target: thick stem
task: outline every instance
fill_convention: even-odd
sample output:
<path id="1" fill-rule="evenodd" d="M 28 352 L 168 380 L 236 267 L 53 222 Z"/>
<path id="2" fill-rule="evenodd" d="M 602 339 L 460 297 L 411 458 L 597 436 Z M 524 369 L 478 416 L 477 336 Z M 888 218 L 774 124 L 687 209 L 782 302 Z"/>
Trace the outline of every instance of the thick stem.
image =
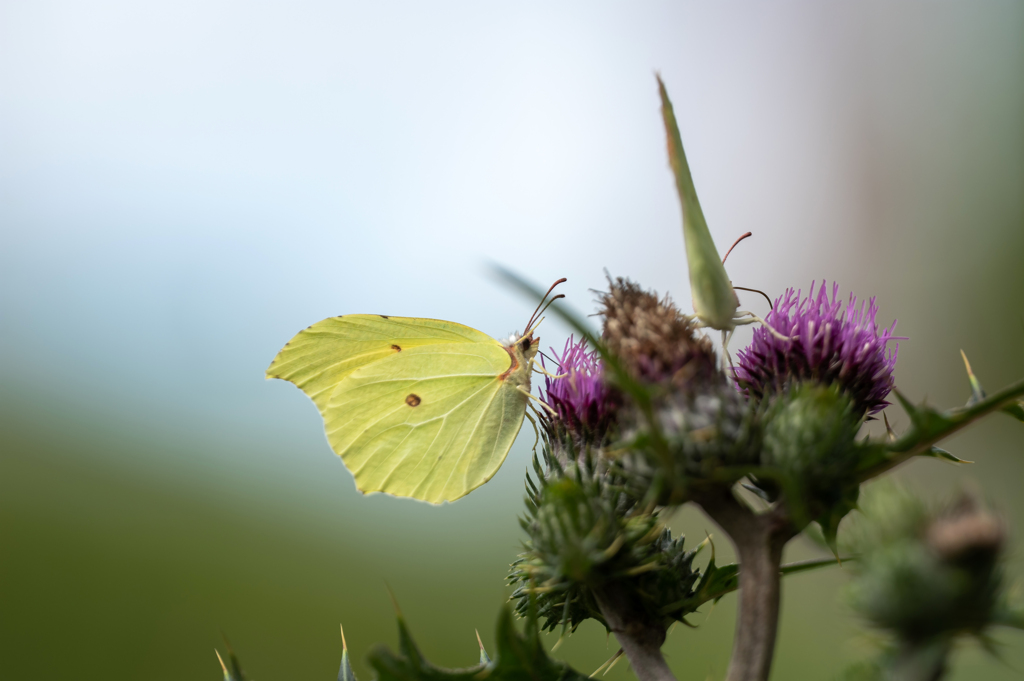
<path id="1" fill-rule="evenodd" d="M 740 503 L 729 492 L 701 499 L 700 504 L 711 518 L 729 535 L 736 549 L 739 563 L 739 599 L 734 646 L 726 681 L 768 681 L 774 652 L 779 617 L 781 576 L 780 570 L 783 546 L 794 534 L 783 510 L 778 509 L 759 515 Z"/>
<path id="2" fill-rule="evenodd" d="M 630 597 L 614 584 L 610 584 L 603 588 L 595 590 L 595 597 L 608 626 L 615 635 L 639 681 L 676 681 L 661 652 L 661 647 L 665 640 L 666 630 L 662 624 L 651 619 L 649 615 L 642 611 Z"/>
<path id="3" fill-rule="evenodd" d="M 736 546 L 740 565 L 739 580 L 739 597 L 736 636 L 727 681 L 764 681 L 768 679 L 774 652 L 780 607 L 780 570 L 783 542 L 774 541 L 771 535 L 764 533 Z"/>

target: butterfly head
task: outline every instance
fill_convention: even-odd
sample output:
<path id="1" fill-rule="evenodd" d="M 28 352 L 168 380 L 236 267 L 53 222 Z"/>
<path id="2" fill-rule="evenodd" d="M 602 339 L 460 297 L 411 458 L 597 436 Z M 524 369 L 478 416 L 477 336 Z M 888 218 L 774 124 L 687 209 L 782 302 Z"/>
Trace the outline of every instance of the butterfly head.
<path id="1" fill-rule="evenodd" d="M 506 340 L 502 342 L 512 359 L 512 364 L 505 376 L 513 378 L 520 385 L 528 390 L 530 386 L 530 377 L 532 370 L 533 362 L 539 351 L 539 344 L 540 338 L 533 335 L 542 320 L 541 314 L 556 300 L 565 296 L 561 294 L 548 298 L 556 286 L 566 281 L 564 277 L 554 283 L 545 294 L 527 323 L 523 334 L 514 333 Z"/>
<path id="2" fill-rule="evenodd" d="M 534 335 L 535 327 L 523 334 L 516 333 L 512 334 L 506 344 L 507 348 L 512 352 L 516 352 L 525 356 L 531 359 L 536 355 L 539 349 L 539 345 L 540 337 Z"/>
<path id="3" fill-rule="evenodd" d="M 530 386 L 530 377 L 532 370 L 532 363 L 539 350 L 539 337 L 534 337 L 533 330 L 529 330 L 523 334 L 514 333 L 502 343 L 512 359 L 511 365 L 506 376 L 528 390 Z"/>

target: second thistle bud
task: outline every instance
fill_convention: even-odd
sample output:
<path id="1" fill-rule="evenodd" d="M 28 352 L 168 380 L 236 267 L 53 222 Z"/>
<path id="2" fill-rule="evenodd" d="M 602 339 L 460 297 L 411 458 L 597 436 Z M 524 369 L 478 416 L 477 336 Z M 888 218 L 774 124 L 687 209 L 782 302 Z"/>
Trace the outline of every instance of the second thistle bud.
<path id="1" fill-rule="evenodd" d="M 853 564 L 858 576 L 850 591 L 854 606 L 874 625 L 892 632 L 898 639 L 915 644 L 960 633 L 979 634 L 992 623 L 1001 601 L 1002 580 L 999 565 L 1005 541 L 1005 526 L 1001 520 L 971 497 L 965 496 L 947 508 L 935 512 L 905 492 L 891 490 L 886 493 L 873 495 L 865 505 L 865 519 L 854 527 L 853 548 L 862 558 Z"/>
<path id="2" fill-rule="evenodd" d="M 843 481 L 857 464 L 860 454 L 855 439 L 862 422 L 851 397 L 834 386 L 806 383 L 797 386 L 777 398 L 767 413 L 762 459 L 763 463 L 795 478 L 803 485 L 816 490 L 826 490 Z"/>
<path id="3" fill-rule="evenodd" d="M 815 383 L 800 383 L 774 399 L 766 414 L 761 464 L 766 473 L 777 476 L 772 480 L 766 480 L 764 486 L 770 489 L 777 485 L 786 486 L 791 507 L 806 522 L 817 520 L 830 544 L 834 544 L 839 522 L 854 506 L 860 487 L 854 475 L 864 450 L 855 440 L 863 420 L 853 398 L 835 385 L 828 386 Z"/>

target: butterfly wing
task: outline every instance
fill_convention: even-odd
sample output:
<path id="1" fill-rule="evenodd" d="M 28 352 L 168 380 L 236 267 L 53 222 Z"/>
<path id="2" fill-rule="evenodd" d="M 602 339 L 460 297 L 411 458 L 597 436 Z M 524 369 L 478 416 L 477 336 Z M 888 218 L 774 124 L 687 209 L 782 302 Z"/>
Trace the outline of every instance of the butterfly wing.
<path id="1" fill-rule="evenodd" d="M 486 342 L 434 344 L 411 348 L 357 368 L 337 385 L 323 414 L 329 442 L 353 474 L 358 488 L 365 493 L 379 491 L 436 503 L 458 499 L 490 479 L 503 462 L 523 422 L 528 397 L 509 380 L 512 358 L 501 344 L 488 337 Z"/>
<path id="2" fill-rule="evenodd" d="M 397 317 L 385 317 L 381 315 L 344 315 L 323 320 L 301 331 L 283 347 L 266 371 L 266 378 L 279 378 L 292 382 L 306 393 L 323 413 L 333 391 L 344 378 L 359 368 L 412 348 L 435 344 L 472 343 L 497 343 L 492 338 L 472 328 L 455 323 L 429 319 Z"/>

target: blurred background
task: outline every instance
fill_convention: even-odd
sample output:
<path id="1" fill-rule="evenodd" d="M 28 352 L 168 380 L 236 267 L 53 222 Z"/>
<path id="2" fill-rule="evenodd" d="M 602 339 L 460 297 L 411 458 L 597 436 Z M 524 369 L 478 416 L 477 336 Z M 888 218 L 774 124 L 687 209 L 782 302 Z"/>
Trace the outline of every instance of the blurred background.
<path id="1" fill-rule="evenodd" d="M 468 665 L 476 660 L 475 627 L 490 646 L 497 612 L 509 594 L 502 581 L 522 539 L 516 522 L 532 437 L 523 436 L 489 486 L 448 507 L 360 494 L 327 444 L 316 408 L 293 385 L 263 380 L 263 369 L 294 332 L 327 316 L 363 312 L 451 319 L 499 336 L 521 328 L 533 306 L 489 275 L 488 263 L 502 263 L 541 285 L 565 275 L 570 305 L 587 314 L 606 274 L 627 275 L 690 306 L 679 211 L 666 159 L 653 72 L 662 73 L 673 99 L 705 213 L 720 250 L 748 229 L 755 233 L 728 260 L 733 282 L 772 294 L 825 277 L 862 296 L 879 296 L 882 323 L 900 319 L 899 387 L 912 398 L 950 407 L 968 398 L 961 347 L 990 392 L 1024 375 L 1024 5 L 1018 2 L 516 3 L 515 7 L 465 2 L 4 2 L 0 7 L 0 674 L 10 679 L 220 679 L 214 651 L 225 631 L 256 679 L 331 679 L 337 671 L 343 622 L 360 679 L 373 679 L 363 657 L 374 643 L 396 642 L 389 583 L 426 654 L 439 665 Z M 786 582 L 775 679 L 827 679 L 875 649 L 842 600 L 843 570 L 839 567 Z M 1009 579 L 1024 578 L 1024 430 L 998 415 L 947 443 L 972 466 L 917 461 L 897 474 L 935 499 L 969 480 L 1006 514 L 1016 532 Z M 665 652 L 681 681 L 722 678 L 730 650 L 735 600 L 731 596 L 669 636 Z M 1022 634 L 997 632 L 1006 664 L 967 644 L 955 660 L 953 679 L 1019 679 L 1024 662 Z M 588 674 L 617 649 L 593 622 L 566 641 L 556 654 Z M 696 543 L 715 527 L 689 508 L 672 523 Z M 567 329 L 550 318 L 541 329 L 544 345 L 562 346 Z M 797 540 L 789 557 L 820 555 L 810 543 Z M 764 314 L 764 300 L 744 293 L 744 304 Z M 632 678 L 623 663 L 608 678 Z M 907 420 L 890 407 L 897 430 Z"/>

